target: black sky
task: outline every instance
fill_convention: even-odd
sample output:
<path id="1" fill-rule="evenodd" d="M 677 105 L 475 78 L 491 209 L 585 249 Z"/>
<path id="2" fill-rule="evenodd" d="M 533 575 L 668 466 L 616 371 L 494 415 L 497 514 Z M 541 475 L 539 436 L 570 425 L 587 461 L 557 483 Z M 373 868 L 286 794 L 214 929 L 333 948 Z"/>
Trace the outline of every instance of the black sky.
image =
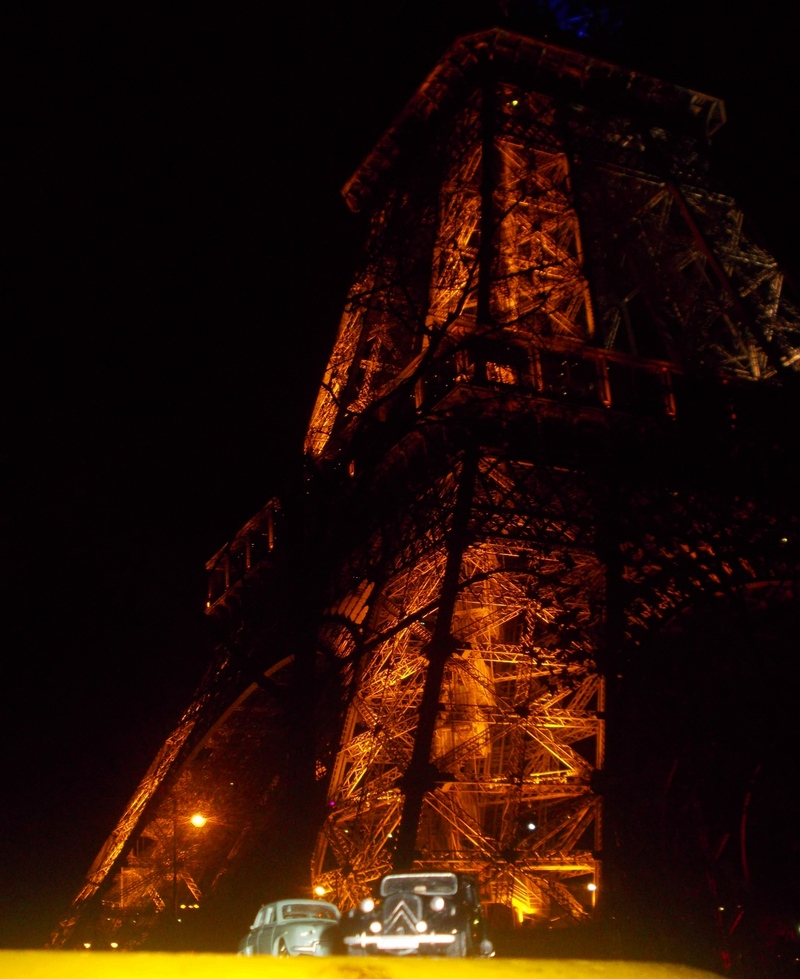
<path id="1" fill-rule="evenodd" d="M 233 3 L 210 6 L 82 3 L 39 11 L 22 2 L 11 8 L 13 56 L 7 65 L 11 154 L 6 184 L 15 206 L 5 237 L 7 288 L 5 452 L 6 460 L 2 802 L 0 830 L 0 947 L 41 945 L 56 923 L 150 761 L 178 717 L 207 662 L 204 562 L 277 490 L 300 451 L 303 431 L 332 341 L 362 225 L 340 199 L 339 188 L 453 39 L 476 28 L 542 24 L 520 3 L 513 22 L 504 21 L 500 3 L 338 1 L 324 5 Z M 796 180 L 800 72 L 795 48 L 798 20 L 782 2 L 677 1 L 644 15 L 636 4 L 617 36 L 590 50 L 611 60 L 725 99 L 730 120 L 714 143 L 718 182 L 741 202 L 754 230 L 793 276 L 800 276 L 800 200 Z"/>

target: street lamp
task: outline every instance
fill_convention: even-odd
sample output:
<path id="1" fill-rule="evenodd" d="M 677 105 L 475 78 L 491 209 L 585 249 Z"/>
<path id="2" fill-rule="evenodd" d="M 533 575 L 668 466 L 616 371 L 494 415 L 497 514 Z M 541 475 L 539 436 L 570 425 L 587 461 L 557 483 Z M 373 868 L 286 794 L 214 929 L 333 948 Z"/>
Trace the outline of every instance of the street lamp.
<path id="1" fill-rule="evenodd" d="M 178 920 L 178 829 L 177 806 L 174 795 L 172 801 L 172 918 Z M 197 828 L 203 828 L 209 819 L 201 813 L 195 812 L 187 821 Z"/>

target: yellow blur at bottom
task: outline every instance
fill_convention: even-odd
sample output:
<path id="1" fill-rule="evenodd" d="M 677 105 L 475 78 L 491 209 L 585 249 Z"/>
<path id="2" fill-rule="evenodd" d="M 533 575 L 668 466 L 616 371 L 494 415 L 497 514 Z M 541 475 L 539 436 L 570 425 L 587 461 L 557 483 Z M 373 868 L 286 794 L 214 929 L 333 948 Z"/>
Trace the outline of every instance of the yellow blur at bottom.
<path id="1" fill-rule="evenodd" d="M 183 954 L 124 952 L 0 951 L 0 978 L 5 979 L 240 979 L 266 977 L 277 979 L 453 979 L 454 969 L 460 979 L 611 979 L 716 979 L 712 973 L 675 964 L 590 960 L 503 959 L 481 960 L 430 960 L 403 958 L 338 957 L 281 959 L 268 957 L 245 958 L 227 954 Z"/>

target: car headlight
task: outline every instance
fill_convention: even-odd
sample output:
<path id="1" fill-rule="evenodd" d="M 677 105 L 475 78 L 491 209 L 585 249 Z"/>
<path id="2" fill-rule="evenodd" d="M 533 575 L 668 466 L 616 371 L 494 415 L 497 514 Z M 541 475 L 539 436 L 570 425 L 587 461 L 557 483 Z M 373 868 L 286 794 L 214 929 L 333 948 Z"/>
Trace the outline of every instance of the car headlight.
<path id="1" fill-rule="evenodd" d="M 378 921 L 374 921 L 370 923 L 369 929 L 374 935 L 382 930 L 381 923 Z"/>
<path id="2" fill-rule="evenodd" d="M 361 911 L 365 913 L 369 913 L 373 911 L 375 907 L 375 903 L 373 899 L 367 898 L 360 903 L 360 907 Z"/>
<path id="3" fill-rule="evenodd" d="M 443 910 L 445 906 L 445 902 L 443 897 L 439 896 L 436 896 L 431 899 L 430 904 L 431 909 L 436 912 Z"/>
<path id="4" fill-rule="evenodd" d="M 416 923 L 416 930 L 421 933 L 427 932 L 428 928 L 427 921 L 421 920 Z"/>

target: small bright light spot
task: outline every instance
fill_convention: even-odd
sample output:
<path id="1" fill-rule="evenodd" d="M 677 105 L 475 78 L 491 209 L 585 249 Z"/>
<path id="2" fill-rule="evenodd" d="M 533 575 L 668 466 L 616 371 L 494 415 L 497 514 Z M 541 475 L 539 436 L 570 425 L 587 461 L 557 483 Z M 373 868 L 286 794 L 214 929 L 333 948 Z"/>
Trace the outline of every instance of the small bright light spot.
<path id="1" fill-rule="evenodd" d="M 427 923 L 423 920 L 416 923 L 416 930 L 421 933 L 427 931 L 428 927 Z"/>
<path id="2" fill-rule="evenodd" d="M 110 945 L 110 947 L 114 949 L 118 948 L 118 943 L 116 942 L 111 942 Z"/>
<path id="3" fill-rule="evenodd" d="M 724 906 L 719 906 L 718 909 L 721 912 L 725 910 Z"/>
<path id="4" fill-rule="evenodd" d="M 374 921 L 370 923 L 369 929 L 372 933 L 376 933 L 380 932 L 382 927 L 380 922 Z"/>
<path id="5" fill-rule="evenodd" d="M 314 894 L 320 897 L 324 896 L 327 890 L 321 885 L 317 885 L 314 889 Z"/>
<path id="6" fill-rule="evenodd" d="M 440 896 L 436 896 L 431 899 L 430 904 L 432 910 L 437 912 L 443 910 L 445 903 L 444 898 Z"/>
<path id="7" fill-rule="evenodd" d="M 84 948 L 89 949 L 91 948 L 91 944 L 90 942 L 86 942 L 82 944 Z"/>
<path id="8" fill-rule="evenodd" d="M 360 907 L 361 911 L 365 913 L 369 913 L 373 911 L 375 906 L 375 902 L 370 898 L 366 898 L 361 902 Z"/>
<path id="9" fill-rule="evenodd" d="M 188 907 L 185 904 L 181 904 L 180 907 L 183 911 L 184 910 Z"/>
<path id="10" fill-rule="evenodd" d="M 536 825 L 533 821 L 529 821 L 526 825 L 526 827 L 529 831 L 533 831 L 536 830 Z"/>
<path id="11" fill-rule="evenodd" d="M 596 884 L 592 882 L 587 885 L 588 890 L 593 892 L 597 890 L 597 886 Z"/>
<path id="12" fill-rule="evenodd" d="M 208 821 L 206 817 L 199 813 L 196 813 L 191 817 L 190 821 L 194 826 L 199 827 L 203 827 Z"/>

